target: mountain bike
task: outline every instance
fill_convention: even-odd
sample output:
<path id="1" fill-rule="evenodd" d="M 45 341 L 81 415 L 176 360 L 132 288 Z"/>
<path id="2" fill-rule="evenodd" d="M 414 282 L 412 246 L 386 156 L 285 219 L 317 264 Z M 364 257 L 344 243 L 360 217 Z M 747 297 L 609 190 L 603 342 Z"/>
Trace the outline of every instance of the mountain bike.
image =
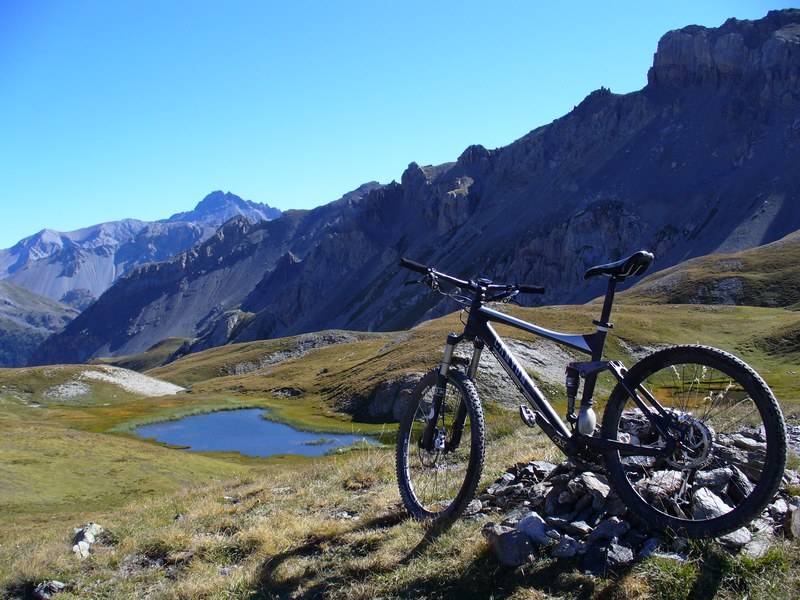
<path id="1" fill-rule="evenodd" d="M 544 288 L 528 285 L 498 284 L 484 278 L 463 280 L 405 258 L 399 265 L 425 276 L 419 282 L 462 303 L 463 332 L 449 334 L 440 366 L 425 374 L 410 396 L 400 422 L 396 451 L 396 470 L 401 498 L 412 518 L 447 525 L 461 515 L 475 494 L 484 462 L 486 422 L 475 382 L 482 351 L 488 347 L 527 402 L 519 406 L 520 417 L 528 427 L 538 427 L 568 457 L 579 463 L 602 460 L 611 487 L 633 515 L 650 526 L 694 538 L 717 536 L 738 529 L 759 515 L 776 493 L 784 471 L 787 447 L 785 421 L 775 396 L 760 376 L 742 360 L 724 351 L 701 345 L 672 346 L 654 351 L 628 369 L 621 361 L 602 359 L 616 287 L 627 278 L 644 274 L 654 259 L 653 254 L 641 250 L 624 259 L 587 269 L 585 279 L 606 276 L 608 283 L 596 330 L 590 334 L 571 334 L 552 331 L 493 308 L 489 304 L 514 302 L 519 294 L 543 294 Z M 566 424 L 494 328 L 495 323 L 532 333 L 589 356 L 585 362 L 571 362 L 565 366 Z M 608 371 L 616 380 L 598 427 L 594 396 L 598 375 Z M 454 351 L 462 341 L 472 345 L 471 358 L 459 358 Z"/>

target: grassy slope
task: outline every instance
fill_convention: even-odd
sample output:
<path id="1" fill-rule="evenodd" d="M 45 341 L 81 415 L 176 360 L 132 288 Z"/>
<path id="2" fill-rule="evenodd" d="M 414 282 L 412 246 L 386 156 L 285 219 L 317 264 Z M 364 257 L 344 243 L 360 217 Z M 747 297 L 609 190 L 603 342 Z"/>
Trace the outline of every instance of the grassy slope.
<path id="1" fill-rule="evenodd" d="M 0 366 L 17 366 L 26 364 L 31 354 L 50 334 L 61 329 L 78 314 L 77 310 L 71 307 L 34 293 L 6 281 L 0 279 Z"/>
<path id="2" fill-rule="evenodd" d="M 628 294 L 631 301 L 645 303 L 720 303 L 772 307 L 797 307 L 800 301 L 800 232 L 795 232 L 778 241 L 731 255 L 710 255 L 694 259 L 657 273 L 647 278 Z"/>
<path id="3" fill-rule="evenodd" d="M 136 417 L 197 409 L 198 400 L 183 395 L 146 398 L 126 391 L 117 385 L 101 381 L 83 381 L 90 389 L 89 393 L 73 397 L 54 397 L 53 392 L 57 386 L 77 381 L 85 366 L 62 366 L 19 369 L 0 369 L 0 543 L 22 530 L 41 531 L 58 519 L 85 519 L 86 515 L 106 513 L 136 498 L 156 497 L 194 482 L 201 483 L 242 473 L 246 467 L 233 461 L 224 461 L 217 458 L 176 452 L 126 436 L 110 436 L 102 432 L 113 426 Z"/>
<path id="4" fill-rule="evenodd" d="M 124 505 L 131 500 L 158 496 L 190 484 L 233 476 L 245 470 L 241 466 L 202 456 L 195 456 L 125 438 L 115 439 L 111 444 L 105 435 L 69 429 L 52 422 L 34 422 L 4 415 L 0 420 L 2 439 L 0 448 L 0 482 L 3 531 L 0 540 L 12 533 L 14 525 L 28 528 L 85 519 L 91 513 L 97 521 L 111 509 Z"/>
<path id="5" fill-rule="evenodd" d="M 692 560 L 684 564 L 658 559 L 637 563 L 631 571 L 604 578 L 583 577 L 571 562 L 538 559 L 517 570 L 499 567 L 480 534 L 481 522 L 463 520 L 441 535 L 403 517 L 394 483 L 392 452 L 384 450 L 370 450 L 253 474 L 213 484 L 181 490 L 158 500 L 134 503 L 100 521 L 109 533 L 93 546 L 93 556 L 83 563 L 69 553 L 71 530 L 61 525 L 37 541 L 23 541 L 15 548 L 0 546 L 0 572 L 6 576 L 5 592 L 12 597 L 22 597 L 40 581 L 55 578 L 71 586 L 60 598 L 345 598 L 506 598 L 539 600 L 552 597 L 621 599 L 706 597 L 727 598 L 792 598 L 800 593 L 796 572 L 800 566 L 796 545 L 779 545 L 761 559 L 733 558 L 708 543 L 692 548 Z M 493 441 L 485 471 L 495 477 L 506 466 L 523 457 L 558 458 L 540 436 L 517 429 Z"/>
<path id="6" fill-rule="evenodd" d="M 98 359 L 92 362 L 99 364 L 105 364 L 117 366 L 141 372 L 160 366 L 176 351 L 187 341 L 186 338 L 181 338 L 169 337 L 155 344 L 145 352 L 137 355 Z"/>

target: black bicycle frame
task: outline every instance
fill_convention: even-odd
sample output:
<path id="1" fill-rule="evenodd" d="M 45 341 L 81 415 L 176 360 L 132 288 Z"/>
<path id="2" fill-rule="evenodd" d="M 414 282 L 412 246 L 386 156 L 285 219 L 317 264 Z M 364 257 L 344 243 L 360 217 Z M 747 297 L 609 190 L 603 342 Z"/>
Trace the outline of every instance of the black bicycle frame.
<path id="1" fill-rule="evenodd" d="M 637 390 L 630 387 L 624 379 L 626 368 L 619 361 L 602 361 L 602 355 L 608 330 L 613 326 L 609 322 L 616 281 L 611 277 L 600 320 L 595 322 L 597 329 L 593 334 L 570 334 L 552 331 L 484 306 L 483 294 L 476 293 L 464 331 L 461 335 L 449 334 L 433 402 L 435 418 L 430 420 L 420 441 L 424 448 L 432 449 L 436 421 L 440 411 L 455 346 L 463 340 L 473 341 L 474 349 L 468 372 L 470 379 L 475 377 L 481 352 L 486 344 L 531 406 L 535 409 L 536 423 L 560 449 L 569 455 L 586 446 L 617 450 L 622 454 L 663 457 L 673 453 L 676 440 L 669 431 L 670 421 L 668 413 L 647 390 L 641 387 Z M 597 377 L 603 371 L 610 370 L 643 413 L 653 424 L 667 443 L 664 447 L 650 448 L 582 434 L 578 430 L 570 431 L 555 411 L 552 406 L 494 329 L 490 323 L 497 323 L 532 333 L 589 355 L 590 362 L 569 363 L 584 379 L 584 384 L 581 405 L 591 406 Z M 466 408 L 462 405 L 454 422 L 453 435 L 443 450 L 454 449 L 458 446 L 466 416 Z M 646 402 L 638 394 L 645 396 Z"/>
<path id="2" fill-rule="evenodd" d="M 506 371 L 531 406 L 537 409 L 546 422 L 544 429 L 549 425 L 551 435 L 554 431 L 557 436 L 551 438 L 561 449 L 566 448 L 566 442 L 573 435 L 563 422 L 534 381 L 520 364 L 490 323 L 495 322 L 533 333 L 588 354 L 592 354 L 591 336 L 564 334 L 546 329 L 486 307 L 482 305 L 477 312 L 471 312 L 464 334 L 465 339 L 478 338 L 484 342 Z"/>

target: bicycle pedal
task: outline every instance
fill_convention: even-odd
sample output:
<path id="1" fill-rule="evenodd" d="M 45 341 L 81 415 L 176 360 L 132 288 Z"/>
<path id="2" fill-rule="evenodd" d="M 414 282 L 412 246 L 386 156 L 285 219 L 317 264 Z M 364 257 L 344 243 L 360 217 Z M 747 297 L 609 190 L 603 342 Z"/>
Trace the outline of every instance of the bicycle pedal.
<path id="1" fill-rule="evenodd" d="M 537 426 L 537 421 L 536 414 L 531 408 L 526 405 L 519 405 L 519 411 L 520 417 L 522 420 L 528 427 L 533 428 Z"/>

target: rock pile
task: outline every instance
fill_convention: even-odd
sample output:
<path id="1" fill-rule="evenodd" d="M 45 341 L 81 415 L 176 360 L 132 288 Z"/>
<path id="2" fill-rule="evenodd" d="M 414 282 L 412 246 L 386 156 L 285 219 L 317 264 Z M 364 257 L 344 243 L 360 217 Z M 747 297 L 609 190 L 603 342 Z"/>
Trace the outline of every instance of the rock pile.
<path id="1" fill-rule="evenodd" d="M 611 488 L 600 467 L 595 466 L 589 471 L 569 460 L 558 465 L 538 460 L 513 466 L 470 505 L 466 512 L 474 518 L 496 518 L 502 514 L 502 520 L 487 522 L 482 531 L 498 561 L 513 568 L 524 564 L 539 554 L 546 553 L 553 557 L 579 561 L 582 572 L 597 575 L 633 563 L 636 559 L 659 555 L 684 560 L 688 541 L 681 538 L 668 538 L 664 533 L 649 531 L 637 523 Z M 720 544 L 732 552 L 741 552 L 752 557 L 762 557 L 780 534 L 800 538 L 800 496 L 791 497 L 784 486 L 761 516 L 749 525 L 717 539 Z M 800 477 L 796 472 L 787 471 L 784 482 L 793 486 L 800 484 Z"/>
<path id="2" fill-rule="evenodd" d="M 63 583 L 56 580 L 52 580 L 50 581 L 45 581 L 41 583 L 33 590 L 32 597 L 37 600 L 50 600 L 54 595 L 63 591 L 68 587 Z"/>
<path id="3" fill-rule="evenodd" d="M 73 551 L 79 558 L 83 559 L 88 557 L 91 552 L 91 545 L 95 543 L 98 536 L 103 533 L 104 529 L 101 525 L 91 522 L 82 528 L 74 528 Z"/>

